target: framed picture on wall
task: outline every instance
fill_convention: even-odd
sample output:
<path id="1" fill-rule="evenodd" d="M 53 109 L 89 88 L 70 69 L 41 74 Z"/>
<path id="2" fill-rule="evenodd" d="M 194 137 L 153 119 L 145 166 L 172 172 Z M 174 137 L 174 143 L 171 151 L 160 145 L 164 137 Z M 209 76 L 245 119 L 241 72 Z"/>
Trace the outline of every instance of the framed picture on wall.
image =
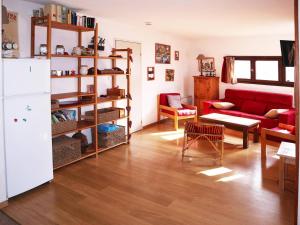
<path id="1" fill-rule="evenodd" d="M 175 72 L 174 69 L 166 69 L 165 74 L 165 81 L 174 81 L 174 76 Z"/>
<path id="2" fill-rule="evenodd" d="M 178 61 L 179 59 L 179 51 L 175 51 L 175 60 Z"/>
<path id="3" fill-rule="evenodd" d="M 169 45 L 162 44 L 156 43 L 155 46 L 155 63 L 164 64 L 170 64 L 171 62 L 171 46 Z"/>
<path id="4" fill-rule="evenodd" d="M 148 81 L 155 80 L 155 68 L 153 67 L 147 67 L 147 79 Z"/>

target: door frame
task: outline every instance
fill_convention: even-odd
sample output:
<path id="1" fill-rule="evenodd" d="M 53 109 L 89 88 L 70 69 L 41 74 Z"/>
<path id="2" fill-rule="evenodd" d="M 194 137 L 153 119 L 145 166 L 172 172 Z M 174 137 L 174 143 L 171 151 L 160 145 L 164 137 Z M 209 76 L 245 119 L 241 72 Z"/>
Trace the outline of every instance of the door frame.
<path id="1" fill-rule="evenodd" d="M 142 69 L 143 71 L 142 66 L 142 43 L 138 41 L 127 40 L 125 39 L 118 38 L 114 39 L 114 45 L 116 49 L 117 43 L 118 42 L 126 42 L 140 45 L 141 54 L 140 58 L 141 60 L 141 64 L 140 69 L 141 79 L 140 83 L 141 91 L 140 96 L 143 96 L 143 84 Z M 143 107 L 140 108 L 141 118 L 141 129 L 136 131 L 132 132 L 133 133 L 137 132 L 143 129 Z M 132 88 L 133 86 L 134 85 L 129 86 Z"/>

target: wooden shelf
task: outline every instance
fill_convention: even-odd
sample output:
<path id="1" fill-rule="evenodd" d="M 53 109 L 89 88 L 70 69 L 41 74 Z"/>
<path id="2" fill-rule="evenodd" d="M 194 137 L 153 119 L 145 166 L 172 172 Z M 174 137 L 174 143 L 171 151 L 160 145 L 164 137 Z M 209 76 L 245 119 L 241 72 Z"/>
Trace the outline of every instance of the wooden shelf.
<path id="1" fill-rule="evenodd" d="M 76 46 L 83 46 L 82 40 L 83 32 L 93 32 L 93 36 L 95 37 L 94 52 L 97 52 L 98 34 L 98 24 L 96 23 L 95 28 L 90 28 L 57 22 L 51 20 L 50 16 L 46 16 L 44 17 L 31 17 L 31 57 L 38 57 L 50 59 L 55 57 L 58 60 L 63 58 L 77 61 L 77 71 L 80 71 L 83 59 L 92 59 L 94 69 L 96 72 L 99 66 L 98 62 L 101 60 L 110 60 L 112 67 L 116 67 L 118 62 L 121 60 L 125 62 L 127 66 L 125 73 L 131 70 L 131 65 L 130 61 L 132 53 L 132 49 L 113 49 L 107 56 L 98 54 L 86 56 L 76 55 L 57 55 L 56 52 L 52 52 L 53 46 L 51 29 L 58 29 L 77 32 L 77 41 Z M 82 82 L 81 78 L 93 78 L 93 85 L 96 87 L 102 82 L 102 79 L 95 79 L 99 77 L 111 76 L 111 87 L 117 87 L 115 76 L 126 76 L 126 88 L 129 94 L 130 84 L 129 74 L 124 74 L 113 73 L 116 71 L 110 71 L 109 74 L 87 75 L 78 74 L 61 76 L 51 76 L 51 79 L 68 79 L 73 78 L 77 79 L 77 88 L 76 92 L 60 93 L 51 95 L 51 100 L 69 99 L 74 98 L 77 100 L 67 102 L 67 100 L 61 102 L 58 108 L 50 110 L 53 112 L 65 109 L 77 109 L 78 117 L 82 119 L 83 117 L 81 108 L 88 106 L 96 110 L 102 107 L 98 104 L 109 102 L 114 106 L 116 101 L 126 100 L 126 107 L 130 107 L 130 101 L 126 98 L 119 98 L 115 97 L 103 98 L 98 97 L 98 91 L 95 87 L 95 93 L 90 93 L 82 92 L 82 88 L 85 82 Z M 55 168 L 55 170 L 89 157 L 94 156 L 98 157 L 98 153 L 105 151 L 123 144 L 129 143 L 129 135 L 126 136 L 126 141 L 110 147 L 108 148 L 99 148 L 98 139 L 98 133 L 96 132 L 92 143 L 89 147 L 89 151 L 82 155 L 77 159 Z M 48 55 L 35 55 L 37 43 L 36 40 L 36 26 L 40 26 L 45 27 L 46 32 L 45 36 Z M 96 130 L 98 123 L 96 123 L 97 117 L 96 112 L 91 121 L 84 120 L 78 121 L 75 129 L 53 135 L 55 137 L 87 129 L 94 129 Z M 124 117 L 106 122 L 114 122 L 123 119 L 127 119 L 126 133 L 130 135 L 129 116 L 124 116 Z M 114 57 L 118 51 L 126 53 L 123 57 Z M 85 97 L 88 99 L 79 99 Z M 63 83 L 65 80 L 61 80 Z"/>
<path id="2" fill-rule="evenodd" d="M 131 74 L 98 74 L 98 76 L 117 76 L 122 75 L 120 76 L 124 75 L 122 76 L 128 76 Z"/>
<path id="3" fill-rule="evenodd" d="M 63 55 L 51 54 L 51 57 L 56 58 L 94 58 L 97 56 L 91 55 L 87 56 L 75 55 Z"/>
<path id="4" fill-rule="evenodd" d="M 129 118 L 128 116 L 125 116 L 115 119 L 103 122 L 99 123 L 98 124 L 98 125 L 112 122 L 116 122 L 116 121 Z M 82 115 L 81 118 L 84 119 L 87 117 L 84 115 Z"/>
<path id="5" fill-rule="evenodd" d="M 98 125 L 111 122 L 116 122 L 116 121 L 129 118 L 128 116 L 123 116 L 125 117 L 122 117 L 112 120 L 101 123 L 98 123 Z"/>
<path id="6" fill-rule="evenodd" d="M 89 78 L 94 77 L 94 75 L 83 75 L 77 74 L 79 75 L 65 75 L 61 76 L 51 75 L 52 80 L 53 79 L 57 79 L 72 78 L 86 78 L 84 77 Z M 121 75 L 125 76 L 129 76 L 132 74 L 99 74 L 96 76 L 123 76 Z"/>
<path id="7" fill-rule="evenodd" d="M 61 76 L 51 75 L 51 78 L 53 79 L 57 79 L 72 78 L 85 78 L 85 77 L 87 78 L 94 77 L 94 75 L 83 75 L 77 74 L 79 75 L 65 75 Z"/>
<path id="8" fill-rule="evenodd" d="M 59 22 L 55 21 L 51 21 L 51 28 L 58 29 L 66 30 L 70 31 L 81 32 L 90 32 L 95 31 L 95 28 L 90 28 L 82 26 L 80 26 L 69 24 Z M 38 26 L 47 27 L 48 24 L 46 20 L 49 18 L 47 17 L 33 17 L 32 19 L 36 21 L 43 20 L 45 20 L 41 23 L 35 23 L 35 26 Z"/>
<path id="9" fill-rule="evenodd" d="M 95 151 L 92 152 L 88 150 L 86 151 L 88 152 L 81 154 L 81 157 L 72 161 L 62 165 L 54 168 L 54 170 L 56 170 L 66 166 L 74 163 L 86 158 L 93 156 L 94 156 L 98 153 Z M 90 149 L 94 148 L 94 147 L 90 145 L 89 148 Z"/>
<path id="10" fill-rule="evenodd" d="M 80 103 L 75 103 L 63 105 L 60 105 L 59 108 L 51 109 L 52 112 L 55 111 L 66 109 L 78 108 L 86 106 L 90 106 L 96 104 L 93 102 L 78 102 Z"/>
<path id="11" fill-rule="evenodd" d="M 98 56 L 98 59 L 111 59 L 109 60 L 113 59 L 114 61 L 114 59 L 119 60 L 127 60 L 127 58 L 123 57 L 117 57 L 103 56 Z"/>
<path id="12" fill-rule="evenodd" d="M 75 132 L 87 129 L 94 127 L 95 127 L 95 126 L 94 122 L 88 121 L 81 120 L 83 121 L 78 121 L 77 123 L 77 127 L 75 129 L 71 130 L 61 133 L 52 135 L 52 137 L 56 137 L 66 134 Z"/>
<path id="13" fill-rule="evenodd" d="M 114 97 L 104 98 L 98 97 L 97 100 L 98 103 L 100 103 L 113 102 L 128 99 L 126 98 L 112 98 Z"/>
<path id="14" fill-rule="evenodd" d="M 90 96 L 95 96 L 95 93 L 79 92 L 68 92 L 70 93 L 66 93 L 52 94 L 51 96 L 51 100 L 57 100 L 62 99 L 73 98 L 77 97 Z"/>

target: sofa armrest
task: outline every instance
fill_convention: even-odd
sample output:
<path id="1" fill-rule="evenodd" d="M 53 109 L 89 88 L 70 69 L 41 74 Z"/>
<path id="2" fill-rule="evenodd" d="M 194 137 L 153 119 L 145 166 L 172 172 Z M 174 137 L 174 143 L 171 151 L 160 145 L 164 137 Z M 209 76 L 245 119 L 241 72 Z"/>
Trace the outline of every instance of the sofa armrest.
<path id="1" fill-rule="evenodd" d="M 222 102 L 222 100 L 207 100 L 209 101 L 204 101 L 203 104 L 203 114 L 205 114 L 209 113 L 209 109 L 213 107 L 213 103 L 216 102 Z"/>
<path id="2" fill-rule="evenodd" d="M 182 104 L 182 107 L 187 109 L 196 110 L 197 110 L 197 106 L 185 104 Z"/>
<path id="3" fill-rule="evenodd" d="M 295 126 L 295 109 L 290 109 L 289 111 L 282 113 L 279 114 L 279 123 L 281 123 L 293 125 Z"/>

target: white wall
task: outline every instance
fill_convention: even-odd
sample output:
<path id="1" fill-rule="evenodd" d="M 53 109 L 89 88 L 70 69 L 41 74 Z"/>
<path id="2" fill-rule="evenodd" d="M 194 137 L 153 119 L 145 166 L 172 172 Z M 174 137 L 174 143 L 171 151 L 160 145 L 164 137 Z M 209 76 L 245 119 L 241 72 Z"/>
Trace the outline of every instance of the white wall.
<path id="1" fill-rule="evenodd" d="M 277 56 L 281 55 L 280 46 L 279 40 L 294 40 L 294 33 L 289 35 L 284 35 L 252 37 L 208 37 L 200 39 L 195 41 L 192 48 L 189 52 L 191 60 L 190 61 L 191 75 L 195 75 L 199 74 L 196 61 L 196 57 L 200 54 L 204 54 L 206 56 L 215 57 L 216 63 L 216 67 L 218 76 L 220 76 L 223 62 L 223 57 L 228 55 L 251 56 Z M 283 87 L 262 85 L 246 84 L 230 84 L 220 83 L 220 97 L 223 97 L 225 89 L 230 88 L 256 90 L 271 92 L 277 92 L 282 93 L 293 94 L 293 88 L 289 87 Z M 192 81 L 190 81 L 189 85 L 192 85 Z"/>
<path id="2" fill-rule="evenodd" d="M 2 60 L 0 60 L 0 203 L 4 202 L 7 200 L 6 181 L 5 160 L 4 145 L 4 141 L 3 126 L 4 128 L 3 121 L 3 101 L 2 94 L 3 96 L 2 83 L 3 76 L 2 73 Z M 0 27 L 2 24 L 2 9 L 0 12 Z M 2 40 L 2 31 L 0 34 L 0 40 Z M 2 55 L 1 51 L 1 47 L 0 49 L 0 59 Z"/>

